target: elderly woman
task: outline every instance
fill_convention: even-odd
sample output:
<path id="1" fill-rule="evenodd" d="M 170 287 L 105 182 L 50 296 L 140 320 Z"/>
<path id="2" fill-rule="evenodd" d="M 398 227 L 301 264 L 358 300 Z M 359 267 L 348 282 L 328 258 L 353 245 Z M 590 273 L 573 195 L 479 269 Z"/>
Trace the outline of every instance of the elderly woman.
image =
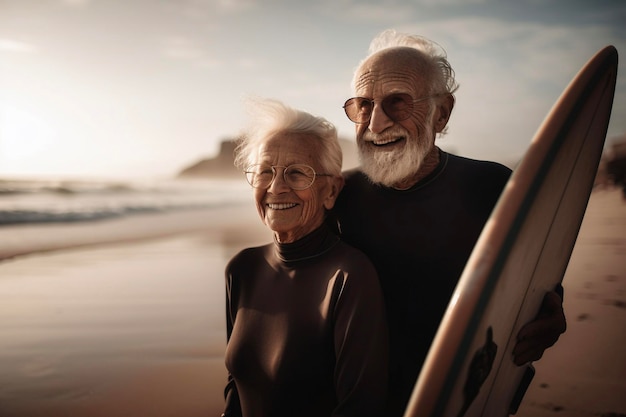
<path id="1" fill-rule="evenodd" d="M 224 416 L 316 416 L 379 416 L 385 403 L 387 380 L 387 330 L 382 296 L 374 266 L 361 252 L 343 242 L 325 226 L 326 212 L 331 209 L 343 185 L 341 170 L 342 155 L 334 126 L 324 119 L 288 107 L 278 101 L 257 99 L 250 107 L 256 117 L 236 149 L 235 165 L 243 168 L 248 181 L 253 188 L 257 209 L 263 223 L 273 231 L 274 243 L 243 250 L 230 261 L 226 268 L 227 326 L 228 343 L 224 360 L 229 371 Z"/>

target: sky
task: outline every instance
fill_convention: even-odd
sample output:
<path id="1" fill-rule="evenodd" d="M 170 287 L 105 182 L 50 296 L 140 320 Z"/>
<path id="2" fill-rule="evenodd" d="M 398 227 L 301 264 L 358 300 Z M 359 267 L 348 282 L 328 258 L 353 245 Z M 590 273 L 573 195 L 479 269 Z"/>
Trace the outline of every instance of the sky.
<path id="1" fill-rule="evenodd" d="M 371 38 L 386 28 L 425 36 L 439 43 L 447 52 L 460 86 L 448 133 L 436 142 L 444 149 L 473 158 L 494 160 L 508 164 L 521 158 L 544 118 L 576 73 L 600 49 L 611 44 L 626 55 L 626 0 L 385 0 L 366 1 L 348 0 L 0 0 L 0 178 L 54 177 L 59 178 L 167 178 L 200 159 L 215 156 L 221 141 L 235 138 L 247 121 L 242 101 L 246 95 L 270 97 L 328 119 L 336 125 L 340 136 L 354 141 L 354 126 L 345 116 L 341 105 L 352 95 L 350 83 L 354 69 L 367 52 Z M 626 71 L 619 67 L 615 99 L 606 144 L 626 137 Z"/>

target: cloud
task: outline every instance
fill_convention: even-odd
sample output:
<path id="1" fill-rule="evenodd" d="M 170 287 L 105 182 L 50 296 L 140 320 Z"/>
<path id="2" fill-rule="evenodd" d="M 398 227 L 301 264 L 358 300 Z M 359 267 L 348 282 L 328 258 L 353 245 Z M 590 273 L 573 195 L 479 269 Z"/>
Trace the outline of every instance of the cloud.
<path id="1" fill-rule="evenodd" d="M 0 52 L 4 52 L 27 53 L 33 53 L 37 52 L 37 48 L 33 45 L 9 39 L 4 38 L 4 39 L 0 38 Z"/>
<path id="2" fill-rule="evenodd" d="M 163 52 L 167 57 L 175 59 L 196 60 L 204 56 L 205 53 L 201 46 L 200 46 L 192 39 L 180 36 L 175 36 L 164 39 L 163 43 Z"/>
<path id="3" fill-rule="evenodd" d="M 254 0 L 170 0 L 170 5 L 175 7 L 183 15 L 194 20 L 204 20 L 213 18 L 216 13 L 231 14 L 235 14 L 251 10 L 258 7 Z"/>
<path id="4" fill-rule="evenodd" d="M 256 8 L 256 2 L 253 0 L 217 0 L 217 3 L 220 9 L 226 12 L 235 13 L 242 12 L 240 11 L 245 11 Z"/>
<path id="5" fill-rule="evenodd" d="M 61 4 L 66 6 L 73 7 L 84 7 L 88 5 L 88 4 L 92 2 L 92 0 L 61 0 Z"/>
<path id="6" fill-rule="evenodd" d="M 361 23 L 366 22 L 384 24 L 390 24 L 395 27 L 403 22 L 412 21 L 419 19 L 428 19 L 437 14 L 444 13 L 449 16 L 461 7 L 485 5 L 493 0 L 391 0 L 366 1 L 358 0 L 326 0 L 315 3 L 317 9 L 335 17 L 339 17 L 344 20 Z"/>
<path id="7" fill-rule="evenodd" d="M 342 9 L 342 14 L 348 16 L 356 21 L 371 22 L 392 22 L 401 21 L 413 13 L 413 6 L 404 4 L 402 5 L 396 4 L 391 7 L 386 3 L 362 3 L 357 2 L 353 3 L 341 3 L 339 4 Z"/>
<path id="8" fill-rule="evenodd" d="M 211 57 L 204 47 L 194 40 L 190 38 L 182 36 L 172 36 L 163 40 L 161 49 L 164 56 L 170 59 L 194 63 L 203 68 L 214 68 L 222 66 L 222 61 Z"/>
<path id="9" fill-rule="evenodd" d="M 236 66 L 241 69 L 248 70 L 254 70 L 263 67 L 263 65 L 261 61 L 249 58 L 241 58 L 236 61 Z"/>
<path id="10" fill-rule="evenodd" d="M 416 6 L 434 7 L 451 6 L 462 6 L 481 5 L 486 4 L 490 2 L 490 0 L 417 0 L 414 2 Z"/>
<path id="11" fill-rule="evenodd" d="M 173 36 L 163 40 L 162 47 L 162 53 L 169 59 L 184 61 L 194 63 L 203 68 L 222 68 L 227 65 L 240 70 L 247 71 L 259 70 L 265 66 L 262 60 L 246 57 L 234 57 L 232 62 L 228 62 L 223 59 L 219 59 L 212 56 L 205 47 L 193 39 L 182 36 Z"/>

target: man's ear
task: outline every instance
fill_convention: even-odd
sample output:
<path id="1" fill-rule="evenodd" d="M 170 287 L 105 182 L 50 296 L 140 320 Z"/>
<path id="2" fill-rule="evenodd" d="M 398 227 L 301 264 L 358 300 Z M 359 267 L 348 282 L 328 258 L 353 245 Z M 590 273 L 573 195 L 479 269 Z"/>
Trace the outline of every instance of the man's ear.
<path id="1" fill-rule="evenodd" d="M 435 131 L 440 134 L 445 128 L 448 122 L 451 115 L 452 110 L 455 104 L 455 99 L 453 95 L 448 93 L 441 98 L 438 102 L 436 106 L 435 125 Z"/>
<path id="2" fill-rule="evenodd" d="M 334 176 L 330 178 L 329 183 L 330 185 L 329 192 L 324 200 L 324 206 L 327 210 L 331 210 L 334 206 L 335 202 L 345 183 L 345 180 L 343 176 Z"/>

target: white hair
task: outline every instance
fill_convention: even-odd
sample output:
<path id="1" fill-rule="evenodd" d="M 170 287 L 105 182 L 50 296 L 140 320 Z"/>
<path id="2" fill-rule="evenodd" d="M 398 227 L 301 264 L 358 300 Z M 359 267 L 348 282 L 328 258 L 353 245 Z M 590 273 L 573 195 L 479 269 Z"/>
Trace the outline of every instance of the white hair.
<path id="1" fill-rule="evenodd" d="M 261 144 L 267 139 L 279 133 L 296 133 L 288 140 L 307 140 L 316 139 L 320 151 L 317 155 L 321 168 L 327 173 L 340 176 L 342 167 L 342 151 L 339 143 L 335 126 L 324 118 L 316 116 L 304 111 L 292 108 L 277 100 L 273 99 L 254 97 L 247 97 L 244 104 L 250 116 L 250 123 L 241 136 L 235 149 L 235 165 L 242 170 L 247 166 L 255 163 L 256 152 Z"/>
<path id="2" fill-rule="evenodd" d="M 376 36 L 371 42 L 369 48 L 368 55 L 360 62 L 355 71 L 352 83 L 353 89 L 356 89 L 356 85 L 357 77 L 362 64 L 370 57 L 376 53 L 387 48 L 402 47 L 408 47 L 413 48 L 420 52 L 432 70 L 430 79 L 433 81 L 430 93 L 435 94 L 448 93 L 452 94 L 457 90 L 459 86 L 455 79 L 455 74 L 448 60 L 446 51 L 437 43 L 427 38 L 417 35 L 401 33 L 393 29 L 387 29 Z"/>

